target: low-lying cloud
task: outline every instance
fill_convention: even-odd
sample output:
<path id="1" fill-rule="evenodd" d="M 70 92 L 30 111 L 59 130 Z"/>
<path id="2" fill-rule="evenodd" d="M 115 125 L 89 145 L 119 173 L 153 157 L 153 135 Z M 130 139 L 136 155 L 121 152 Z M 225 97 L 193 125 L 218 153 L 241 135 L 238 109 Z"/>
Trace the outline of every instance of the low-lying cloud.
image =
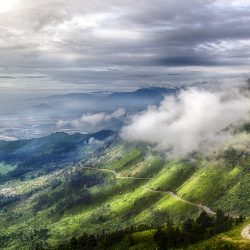
<path id="1" fill-rule="evenodd" d="M 162 103 L 158 106 L 151 106 L 145 111 L 132 117 L 131 123 L 122 128 L 121 137 L 129 141 L 137 141 L 149 143 L 155 145 L 157 149 L 166 152 L 169 156 L 180 157 L 196 151 L 206 152 L 210 152 L 218 147 L 231 142 L 234 138 L 233 125 L 238 124 L 247 120 L 249 115 L 250 107 L 250 100 L 247 86 L 230 86 L 230 90 L 228 86 L 215 90 L 210 90 L 194 88 L 190 88 L 181 92 L 176 96 L 166 97 Z"/>
<path id="2" fill-rule="evenodd" d="M 18 139 L 14 137 L 13 136 L 1 135 L 0 135 L 0 141 L 15 141 Z"/>
<path id="3" fill-rule="evenodd" d="M 57 127 L 62 129 L 63 128 L 85 129 L 89 126 L 92 126 L 93 128 L 103 123 L 105 124 L 109 122 L 114 119 L 119 119 L 123 117 L 126 113 L 125 109 L 121 108 L 118 109 L 112 113 L 109 114 L 104 112 L 94 113 L 88 113 L 84 114 L 81 118 L 70 121 L 61 120 L 57 122 Z"/>
<path id="4" fill-rule="evenodd" d="M 99 140 L 94 138 L 95 137 L 90 137 L 88 141 L 89 146 L 90 145 L 95 144 L 93 145 L 97 144 L 102 145 L 104 144 L 104 141 Z"/>

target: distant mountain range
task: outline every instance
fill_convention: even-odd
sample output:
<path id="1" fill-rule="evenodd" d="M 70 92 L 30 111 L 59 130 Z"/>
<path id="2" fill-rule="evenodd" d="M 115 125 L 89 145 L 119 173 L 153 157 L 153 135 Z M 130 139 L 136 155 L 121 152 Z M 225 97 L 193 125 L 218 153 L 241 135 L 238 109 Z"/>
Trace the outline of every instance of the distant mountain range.
<path id="1" fill-rule="evenodd" d="M 94 112 L 107 111 L 113 111 L 119 108 L 131 109 L 136 110 L 140 110 L 145 108 L 149 105 L 155 105 L 161 102 L 164 98 L 164 96 L 176 94 L 181 88 L 172 88 L 154 87 L 149 88 L 144 88 L 129 92 L 118 92 L 108 93 L 104 92 L 103 94 L 99 93 L 73 93 L 69 94 L 48 96 L 48 97 L 41 99 L 42 102 L 52 106 L 56 109 L 75 110 L 73 111 L 79 112 L 90 111 Z"/>
<path id="2" fill-rule="evenodd" d="M 157 87 L 151 87 L 153 88 L 149 88 L 139 89 L 133 92 L 117 92 L 113 93 L 102 99 L 99 103 L 108 110 L 111 109 L 116 109 L 122 107 L 128 109 L 136 110 L 145 108 L 149 105 L 154 105 L 158 104 L 163 100 L 165 96 L 172 95 L 176 94 L 179 90 L 180 89 L 172 89 Z"/>
<path id="3" fill-rule="evenodd" d="M 52 114 L 51 115 L 55 112 L 54 108 L 50 105 L 45 103 L 39 103 L 41 104 L 32 105 L 31 107 L 24 111 L 24 113 L 34 115 L 40 116 L 41 115 L 48 115 Z"/>
<path id="4" fill-rule="evenodd" d="M 165 96 L 174 95 L 178 93 L 182 88 L 174 88 L 153 87 L 149 88 L 144 88 L 129 92 L 103 92 L 81 93 L 72 93 L 60 95 L 55 95 L 23 101 L 13 112 L 7 113 L 0 117 L 1 128 L 0 129 L 0 138 L 9 138 L 26 139 L 40 137 L 60 131 L 62 132 L 66 131 L 71 133 L 75 132 L 86 133 L 92 133 L 99 130 L 108 129 L 117 131 L 121 128 L 128 113 L 131 114 L 145 109 L 150 105 L 157 105 L 163 100 Z M 84 115 L 93 114 L 102 112 L 108 115 L 120 108 L 124 110 L 125 115 L 121 117 L 107 120 L 104 124 L 100 123 L 95 126 L 82 126 L 81 121 L 81 117 Z M 74 124 L 80 124 L 80 126 L 74 126 Z"/>

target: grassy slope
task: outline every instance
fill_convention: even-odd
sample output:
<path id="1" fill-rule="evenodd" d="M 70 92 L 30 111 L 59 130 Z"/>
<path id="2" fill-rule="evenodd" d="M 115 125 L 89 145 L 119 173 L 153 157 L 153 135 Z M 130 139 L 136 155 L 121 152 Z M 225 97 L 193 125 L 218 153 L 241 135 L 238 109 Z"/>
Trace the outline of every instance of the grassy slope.
<path id="1" fill-rule="evenodd" d="M 243 211 L 246 215 L 250 215 L 249 200 L 249 190 L 250 176 L 247 168 L 239 166 L 227 166 L 221 162 L 193 164 L 185 162 L 166 162 L 159 156 L 154 156 L 143 153 L 143 147 L 120 144 L 116 144 L 106 149 L 102 156 L 84 163 L 99 168 L 105 168 L 119 172 L 123 176 L 131 176 L 149 178 L 154 178 L 150 180 L 116 179 L 114 174 L 95 170 L 81 169 L 84 174 L 89 175 L 94 173 L 104 179 L 104 183 L 88 188 L 92 196 L 91 202 L 74 207 L 61 216 L 56 216 L 51 213 L 60 200 L 59 196 L 54 205 L 44 209 L 35 214 L 32 209 L 36 202 L 36 197 L 44 193 L 50 194 L 54 192 L 51 183 L 56 180 L 64 181 L 66 176 L 70 176 L 80 166 L 68 167 L 67 171 L 60 170 L 51 174 L 24 181 L 7 182 L 4 186 L 5 190 L 15 190 L 19 195 L 24 195 L 33 190 L 31 195 L 24 196 L 22 200 L 0 213 L 0 223 L 1 235 L 7 237 L 5 249 L 14 249 L 21 245 L 27 248 L 37 239 L 33 228 L 40 229 L 47 228 L 49 232 L 48 244 L 55 245 L 74 236 L 80 236 L 83 232 L 94 233 L 104 230 L 110 231 L 127 227 L 131 225 L 143 223 L 163 223 L 169 215 L 175 222 L 183 221 L 186 217 L 196 217 L 200 211 L 194 206 L 183 202 L 172 197 L 168 194 L 151 192 L 144 188 L 149 187 L 155 190 L 171 191 L 188 200 L 208 205 L 213 209 L 220 207 L 225 211 L 236 214 Z M 143 249 L 143 245 L 151 246 L 139 239 L 146 236 L 142 233 L 134 236 L 139 245 L 139 249 Z M 25 241 L 28 234 L 31 239 Z M 147 232 L 150 237 L 153 235 Z"/>
<path id="2" fill-rule="evenodd" d="M 198 243 L 193 245 L 188 248 L 190 250 L 202 250 L 209 249 L 213 250 L 220 249 L 226 249 L 225 246 L 231 247 L 233 250 L 232 246 L 236 249 L 250 249 L 250 241 L 242 238 L 241 236 L 241 232 L 245 225 L 250 224 L 250 221 L 248 221 L 238 226 L 232 230 L 231 231 L 220 234 L 212 238 Z M 226 248 L 229 249 L 231 249 L 230 248 Z"/>
<path id="3" fill-rule="evenodd" d="M 204 250 L 233 249 L 241 249 L 243 250 L 250 249 L 250 241 L 242 238 L 240 234 L 244 226 L 250 223 L 250 221 L 248 221 L 238 226 L 231 231 L 219 234 L 207 240 L 202 241 L 192 245 L 188 247 L 188 250 Z M 130 247 L 128 240 L 127 241 L 128 236 L 123 239 L 119 242 L 113 245 L 111 249 L 118 249 L 141 250 L 153 250 L 157 248 L 153 238 L 154 234 L 156 230 L 148 230 L 134 233 L 133 232 L 130 236 L 133 239 L 134 245 Z"/>

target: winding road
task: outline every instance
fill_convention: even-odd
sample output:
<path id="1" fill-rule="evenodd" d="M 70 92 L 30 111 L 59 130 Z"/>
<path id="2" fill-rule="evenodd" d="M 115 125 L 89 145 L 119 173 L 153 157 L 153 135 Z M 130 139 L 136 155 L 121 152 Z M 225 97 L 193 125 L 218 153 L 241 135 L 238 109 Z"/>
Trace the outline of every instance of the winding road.
<path id="1" fill-rule="evenodd" d="M 80 163 L 81 167 L 85 169 L 95 170 L 99 171 L 112 173 L 115 177 L 117 179 L 127 179 L 142 180 L 150 180 L 154 178 L 135 177 L 127 176 L 120 176 L 122 175 L 114 170 L 111 170 L 103 168 L 88 167 L 84 166 Z"/>
<path id="2" fill-rule="evenodd" d="M 201 210 L 203 210 L 208 214 L 214 215 L 217 214 L 208 207 L 204 205 L 195 203 L 184 199 L 179 196 L 173 192 L 171 191 L 166 191 L 154 190 L 146 186 L 143 187 L 148 191 L 156 193 L 159 193 L 168 194 L 177 200 L 181 201 L 187 204 L 189 204 L 195 206 Z"/>
<path id="3" fill-rule="evenodd" d="M 198 208 L 200 212 L 202 210 L 211 215 L 215 215 L 216 213 L 208 207 L 204 205 L 192 202 L 184 199 L 173 192 L 171 191 L 166 191 L 156 190 L 152 189 L 145 185 L 144 184 L 144 189 L 150 192 L 157 193 L 167 194 L 171 196 L 177 200 L 184 202 L 184 203 L 192 205 Z M 125 179 L 144 180 L 152 180 L 153 178 L 134 177 L 128 176 L 123 176 L 119 173 L 114 170 L 107 169 L 103 168 L 87 167 L 82 165 L 82 163 L 80 163 L 81 168 L 100 171 L 111 173 L 115 176 L 116 179 Z M 250 240 L 250 224 L 246 225 L 241 232 L 241 236 L 245 239 Z"/>
<path id="4" fill-rule="evenodd" d="M 248 225 L 244 227 L 241 233 L 241 236 L 246 239 L 249 240 L 250 240 L 250 224 L 248 224 Z"/>
<path id="5" fill-rule="evenodd" d="M 196 206 L 199 210 L 203 210 L 208 214 L 215 215 L 215 212 L 213 211 L 208 207 L 204 205 L 195 203 L 184 199 L 179 196 L 173 192 L 171 191 L 165 191 L 155 190 L 150 188 L 146 186 L 144 186 L 144 189 L 150 192 L 166 194 L 168 194 L 175 198 L 175 199 L 191 205 Z M 82 165 L 82 163 L 80 163 L 81 168 L 87 169 L 100 171 L 112 173 L 117 179 L 125 179 L 144 180 L 152 180 L 153 178 L 134 177 L 128 176 L 120 176 L 122 175 L 114 170 L 111 170 L 103 168 L 87 167 Z"/>

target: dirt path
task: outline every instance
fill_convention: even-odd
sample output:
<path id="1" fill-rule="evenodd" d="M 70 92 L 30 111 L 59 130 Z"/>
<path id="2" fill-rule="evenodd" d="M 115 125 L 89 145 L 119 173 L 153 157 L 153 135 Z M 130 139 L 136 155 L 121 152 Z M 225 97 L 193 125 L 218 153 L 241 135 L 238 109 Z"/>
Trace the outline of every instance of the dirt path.
<path id="1" fill-rule="evenodd" d="M 246 239 L 249 240 L 250 240 L 250 224 L 248 224 L 248 225 L 244 227 L 241 233 L 241 236 Z"/>
<path id="2" fill-rule="evenodd" d="M 146 186 L 143 187 L 148 191 L 152 192 L 157 193 L 169 194 L 170 195 L 176 199 L 188 204 L 195 206 L 200 210 L 204 210 L 207 214 L 215 215 L 215 212 L 213 211 L 208 207 L 204 205 L 191 202 L 180 197 L 176 194 L 170 191 L 166 191 L 154 190 Z M 134 177 L 126 176 L 120 176 L 122 175 L 114 170 L 111 170 L 103 168 L 87 167 L 83 166 L 80 162 L 81 167 L 85 169 L 95 170 L 100 171 L 112 173 L 117 179 L 125 179 L 144 180 L 152 180 L 153 178 Z"/>
<path id="3" fill-rule="evenodd" d="M 214 215 L 217 214 L 208 207 L 204 205 L 195 203 L 193 202 L 191 202 L 182 198 L 176 194 L 170 191 L 166 191 L 154 190 L 146 186 L 143 187 L 148 191 L 156 193 L 159 193 L 168 194 L 174 198 L 183 202 L 187 204 L 189 204 L 195 206 L 200 210 L 203 210 L 208 214 Z"/>
<path id="4" fill-rule="evenodd" d="M 154 178 L 135 177 L 127 176 L 123 176 L 119 173 L 114 170 L 111 170 L 103 168 L 87 167 L 83 166 L 80 162 L 81 167 L 85 169 L 88 169 L 100 171 L 112 173 L 114 176 L 115 174 L 115 178 L 120 179 L 127 179 L 142 180 L 150 180 Z"/>

